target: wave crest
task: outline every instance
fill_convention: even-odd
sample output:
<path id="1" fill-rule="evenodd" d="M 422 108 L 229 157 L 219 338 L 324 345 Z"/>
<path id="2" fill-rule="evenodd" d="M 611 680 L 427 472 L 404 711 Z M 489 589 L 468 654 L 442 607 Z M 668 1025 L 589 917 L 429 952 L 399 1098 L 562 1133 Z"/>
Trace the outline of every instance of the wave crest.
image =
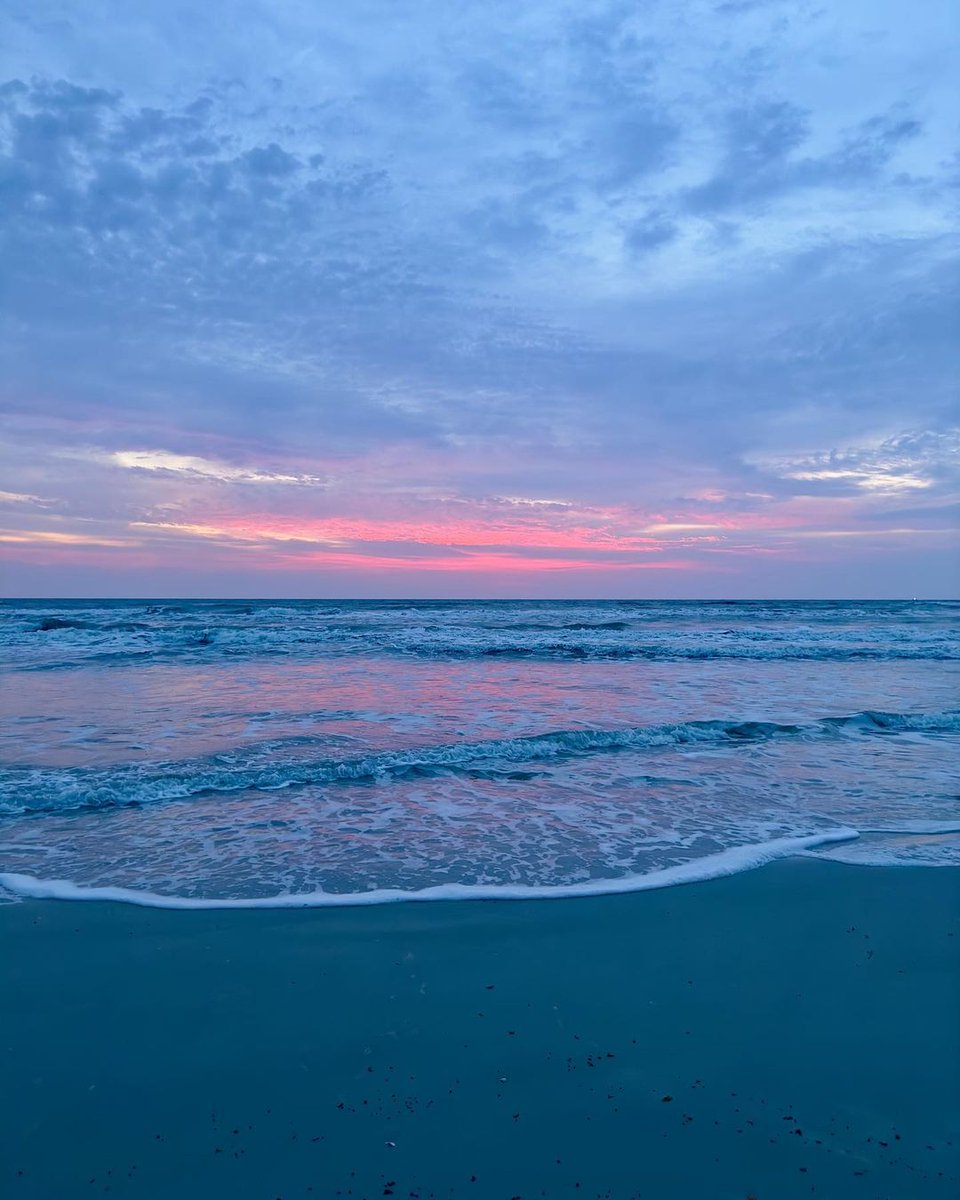
<path id="1" fill-rule="evenodd" d="M 55 769 L 12 767 L 0 771 L 0 813 L 14 814 L 128 807 L 252 789 L 267 791 L 303 786 L 430 777 L 446 774 L 508 774 L 519 765 L 625 750 L 744 745 L 784 738 L 818 739 L 863 736 L 893 736 L 904 732 L 940 734 L 960 732 L 960 711 L 919 714 L 867 711 L 846 716 L 793 724 L 764 721 L 703 721 L 602 730 L 582 729 L 375 753 L 347 759 L 301 756 L 294 762 L 276 762 L 270 743 L 241 752 L 165 764 L 135 764 L 106 769 L 89 768 Z"/>

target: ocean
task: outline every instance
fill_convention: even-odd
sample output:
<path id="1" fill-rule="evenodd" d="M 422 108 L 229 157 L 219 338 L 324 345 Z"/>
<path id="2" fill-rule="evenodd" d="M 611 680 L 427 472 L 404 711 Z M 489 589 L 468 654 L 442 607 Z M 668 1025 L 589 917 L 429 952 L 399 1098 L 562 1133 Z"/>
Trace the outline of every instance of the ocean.
<path id="1" fill-rule="evenodd" d="M 405 899 L 540 898 L 639 890 L 743 871 L 773 858 L 799 854 L 857 864 L 941 866 L 960 863 L 960 604 L 949 602 L 372 601 L 34 601 L 0 605 L 4 718 L 0 749 L 0 899 L 14 904 L 20 897 L 107 898 L 171 907 L 363 904 Z"/>

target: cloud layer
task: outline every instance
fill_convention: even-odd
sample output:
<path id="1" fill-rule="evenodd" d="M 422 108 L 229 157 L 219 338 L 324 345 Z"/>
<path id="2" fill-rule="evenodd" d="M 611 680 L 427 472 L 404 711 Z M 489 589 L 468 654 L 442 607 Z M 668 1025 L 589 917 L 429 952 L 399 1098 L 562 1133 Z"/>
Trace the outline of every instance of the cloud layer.
<path id="1" fill-rule="evenodd" d="M 956 169 L 947 7 L 854 4 L 838 12 L 797 3 L 614 4 L 354 6 L 349 15 L 299 3 L 206 5 L 185 23 L 170 6 L 57 2 L 41 18 L 27 7 L 8 17 L 0 65 L 0 245 L 4 263 L 3 401 L 9 417 L 0 518 L 9 589 L 20 594 L 59 593 L 883 595 L 956 592 L 956 282 L 950 197 Z"/>

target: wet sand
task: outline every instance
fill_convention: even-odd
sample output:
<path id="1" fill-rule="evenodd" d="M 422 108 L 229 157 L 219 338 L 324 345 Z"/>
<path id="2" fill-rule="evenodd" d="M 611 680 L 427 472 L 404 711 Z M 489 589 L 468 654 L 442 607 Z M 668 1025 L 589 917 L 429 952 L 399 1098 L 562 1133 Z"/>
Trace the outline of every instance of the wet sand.
<path id="1" fill-rule="evenodd" d="M 960 1172 L 960 869 L 859 868 L 796 858 L 726 879 L 632 895 L 548 902 L 442 903 L 352 909 L 168 912 L 115 904 L 36 901 L 1 906 L 0 1192 L 11 1200 L 69 1200 L 82 1196 L 272 1200 L 308 1197 L 604 1197 L 790 1200 L 794 1197 L 954 1197 Z"/>

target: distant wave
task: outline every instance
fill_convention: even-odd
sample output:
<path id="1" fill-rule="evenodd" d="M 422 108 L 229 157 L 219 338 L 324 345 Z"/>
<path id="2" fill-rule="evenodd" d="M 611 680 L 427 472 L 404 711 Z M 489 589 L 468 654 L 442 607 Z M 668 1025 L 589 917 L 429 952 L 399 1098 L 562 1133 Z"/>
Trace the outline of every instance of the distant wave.
<path id="1" fill-rule="evenodd" d="M 107 769 L 85 768 L 61 769 L 10 767 L 0 770 L 0 814 L 14 814 L 126 807 L 250 789 L 275 790 L 301 786 L 429 777 L 452 773 L 496 777 L 537 762 L 626 750 L 743 745 L 783 738 L 815 739 L 914 732 L 936 734 L 960 732 L 960 711 L 918 714 L 869 711 L 795 724 L 759 721 L 702 721 L 601 730 L 563 730 L 536 735 L 440 745 L 370 754 L 348 759 L 311 758 L 306 753 L 293 762 L 270 762 L 271 743 L 264 747 L 165 764 L 130 764 Z"/>
<path id="2" fill-rule="evenodd" d="M 885 645 L 802 644 L 797 642 L 706 644 L 704 639 L 691 638 L 687 644 L 603 644 L 577 641 L 499 642 L 402 642 L 381 637 L 350 638 L 341 632 L 320 636 L 285 637 L 255 634 L 230 640 L 219 631 L 197 631 L 158 644 L 147 641 L 119 647 L 96 645 L 69 647 L 70 653 L 56 656 L 10 655 L 8 669 L 23 671 L 56 671 L 81 669 L 91 665 L 110 666 L 179 660 L 190 663 L 263 657 L 357 656 L 413 658 L 439 661 L 495 659 L 557 661 L 590 661 L 709 662 L 733 660 L 763 662 L 835 662 L 960 661 L 960 643 L 892 641 Z"/>
<path id="3" fill-rule="evenodd" d="M 502 632 L 551 631 L 555 632 L 563 630 L 579 631 L 602 630 L 622 631 L 630 628 L 635 623 L 628 620 L 613 620 L 593 621 L 580 620 L 571 622 L 545 622 L 519 621 L 492 623 L 479 623 L 477 629 Z"/>
<path id="4" fill-rule="evenodd" d="M 62 630 L 81 630 L 93 633 L 134 632 L 150 631 L 153 627 L 146 622 L 128 621 L 112 621 L 95 623 L 76 619 L 69 619 L 54 617 L 45 617 L 39 623 L 33 632 L 44 633 Z"/>
<path id="5" fill-rule="evenodd" d="M 48 603 L 0 602 L 0 646 L 6 671 L 72 670 L 90 666 L 123 668 L 153 662 L 203 663 L 273 657 L 303 659 L 346 656 L 445 661 L 491 660 L 704 662 L 733 660 L 767 662 L 960 661 L 960 629 L 956 621 L 957 606 L 949 603 L 584 601 L 580 602 L 255 602 L 201 601 Z"/>
<path id="6" fill-rule="evenodd" d="M 479 900 L 547 900 L 631 893 L 708 880 L 744 872 L 772 861 L 834 843 L 850 841 L 860 836 L 854 828 L 841 827 L 809 836 L 774 839 L 762 843 L 731 848 L 650 873 L 554 885 L 490 884 L 477 885 L 443 884 L 416 890 L 384 889 L 347 893 L 316 892 L 256 898 L 192 898 L 166 895 L 120 887 L 85 887 L 66 880 L 46 880 L 22 874 L 0 873 L 0 887 L 23 898 L 119 902 L 154 908 L 186 910 L 317 907 L 353 907 L 392 903 Z"/>

